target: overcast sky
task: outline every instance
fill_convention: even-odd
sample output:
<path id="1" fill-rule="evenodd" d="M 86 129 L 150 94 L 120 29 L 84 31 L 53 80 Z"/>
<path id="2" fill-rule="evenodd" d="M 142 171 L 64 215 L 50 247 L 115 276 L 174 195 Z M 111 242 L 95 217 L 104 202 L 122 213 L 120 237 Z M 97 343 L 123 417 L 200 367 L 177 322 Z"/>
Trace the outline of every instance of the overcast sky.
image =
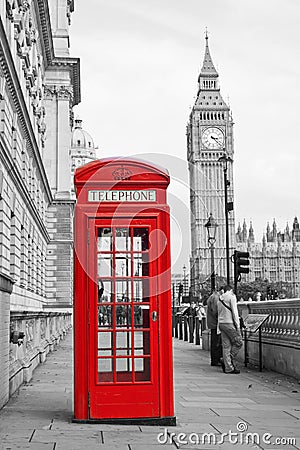
<path id="1" fill-rule="evenodd" d="M 172 208 L 173 245 L 172 250 L 173 270 L 180 271 L 184 263 L 188 266 L 189 248 L 189 197 L 186 158 L 186 125 L 197 91 L 197 78 L 203 61 L 205 45 L 204 33 L 207 26 L 209 33 L 209 46 L 213 61 L 219 73 L 221 93 L 225 101 L 229 101 L 235 123 L 234 128 L 235 153 L 234 158 L 235 212 L 236 223 L 252 220 L 256 239 L 260 241 L 267 223 L 276 219 L 280 230 L 297 215 L 300 220 L 299 202 L 300 182 L 300 112 L 300 57 L 299 53 L 300 31 L 300 0 L 248 0 L 76 0 L 71 29 L 71 55 L 80 57 L 82 102 L 73 112 L 83 120 L 83 128 L 90 133 L 98 146 L 97 157 L 125 155 L 137 155 L 165 166 L 171 173 L 170 201 Z"/>

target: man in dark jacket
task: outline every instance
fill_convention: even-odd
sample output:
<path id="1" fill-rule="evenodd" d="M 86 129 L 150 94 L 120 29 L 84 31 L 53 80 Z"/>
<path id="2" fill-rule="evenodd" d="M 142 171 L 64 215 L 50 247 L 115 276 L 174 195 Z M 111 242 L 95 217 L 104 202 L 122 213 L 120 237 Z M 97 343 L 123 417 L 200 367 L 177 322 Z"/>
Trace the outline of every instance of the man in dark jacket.
<path id="1" fill-rule="evenodd" d="M 211 357 L 211 365 L 216 366 L 220 365 L 220 359 L 222 356 L 222 350 L 221 335 L 217 333 L 218 311 L 218 304 L 220 293 L 215 289 L 210 296 L 207 301 L 207 326 L 211 331 L 210 353 Z"/>
<path id="2" fill-rule="evenodd" d="M 190 306 L 186 308 L 182 314 L 185 315 L 195 317 L 197 315 L 196 304 L 193 300 L 190 304 Z"/>

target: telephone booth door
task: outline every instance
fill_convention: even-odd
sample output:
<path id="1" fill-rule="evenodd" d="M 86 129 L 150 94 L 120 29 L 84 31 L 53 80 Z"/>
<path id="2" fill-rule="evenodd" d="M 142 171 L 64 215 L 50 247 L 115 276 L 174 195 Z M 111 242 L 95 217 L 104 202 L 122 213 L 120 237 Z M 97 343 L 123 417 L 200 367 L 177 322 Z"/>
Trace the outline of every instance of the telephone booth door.
<path id="1" fill-rule="evenodd" d="M 94 276 L 89 280 L 88 305 L 88 319 L 89 323 L 88 340 L 88 370 L 89 418 L 114 417 L 124 418 L 129 417 L 159 417 L 159 387 L 158 328 L 159 316 L 156 286 L 157 272 L 157 255 L 154 254 L 156 246 L 151 246 L 151 234 L 155 235 L 156 219 L 114 219 L 92 219 L 89 224 L 90 246 L 89 262 L 91 272 Z"/>

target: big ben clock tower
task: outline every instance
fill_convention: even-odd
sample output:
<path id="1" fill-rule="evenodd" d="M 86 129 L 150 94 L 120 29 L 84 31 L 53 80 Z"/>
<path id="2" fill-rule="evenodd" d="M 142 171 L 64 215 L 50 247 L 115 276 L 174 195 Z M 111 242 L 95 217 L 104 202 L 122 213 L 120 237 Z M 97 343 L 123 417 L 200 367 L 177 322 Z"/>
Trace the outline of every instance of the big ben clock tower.
<path id="1" fill-rule="evenodd" d="M 187 157 L 189 166 L 190 199 L 191 221 L 191 282 L 192 292 L 197 296 L 200 290 L 202 282 L 211 275 L 211 259 L 205 225 L 211 213 L 218 224 L 216 235 L 215 250 L 215 273 L 220 276 L 226 277 L 226 244 L 224 170 L 224 159 L 227 159 L 227 185 L 228 203 L 233 202 L 233 155 L 234 151 L 233 140 L 233 122 L 230 109 L 224 101 L 221 95 L 219 85 L 219 76 L 214 66 L 209 49 L 207 32 L 204 61 L 198 80 L 198 91 L 195 103 L 190 114 L 187 130 Z M 230 255 L 232 254 L 235 246 L 235 236 L 234 213 L 228 209 L 228 220 Z"/>

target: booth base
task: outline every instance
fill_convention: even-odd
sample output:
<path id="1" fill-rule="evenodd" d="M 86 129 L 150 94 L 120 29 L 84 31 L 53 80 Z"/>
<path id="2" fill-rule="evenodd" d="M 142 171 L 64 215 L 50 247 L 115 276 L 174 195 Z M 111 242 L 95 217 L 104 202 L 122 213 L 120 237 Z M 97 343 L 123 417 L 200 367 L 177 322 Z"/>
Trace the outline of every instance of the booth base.
<path id="1" fill-rule="evenodd" d="M 156 425 L 167 426 L 176 426 L 176 416 L 172 416 L 168 417 L 164 417 L 158 418 L 153 417 L 147 418 L 118 418 L 96 419 L 77 419 L 73 417 L 72 420 L 73 423 L 80 423 L 97 424 L 128 425 L 147 425 L 152 426 Z"/>

